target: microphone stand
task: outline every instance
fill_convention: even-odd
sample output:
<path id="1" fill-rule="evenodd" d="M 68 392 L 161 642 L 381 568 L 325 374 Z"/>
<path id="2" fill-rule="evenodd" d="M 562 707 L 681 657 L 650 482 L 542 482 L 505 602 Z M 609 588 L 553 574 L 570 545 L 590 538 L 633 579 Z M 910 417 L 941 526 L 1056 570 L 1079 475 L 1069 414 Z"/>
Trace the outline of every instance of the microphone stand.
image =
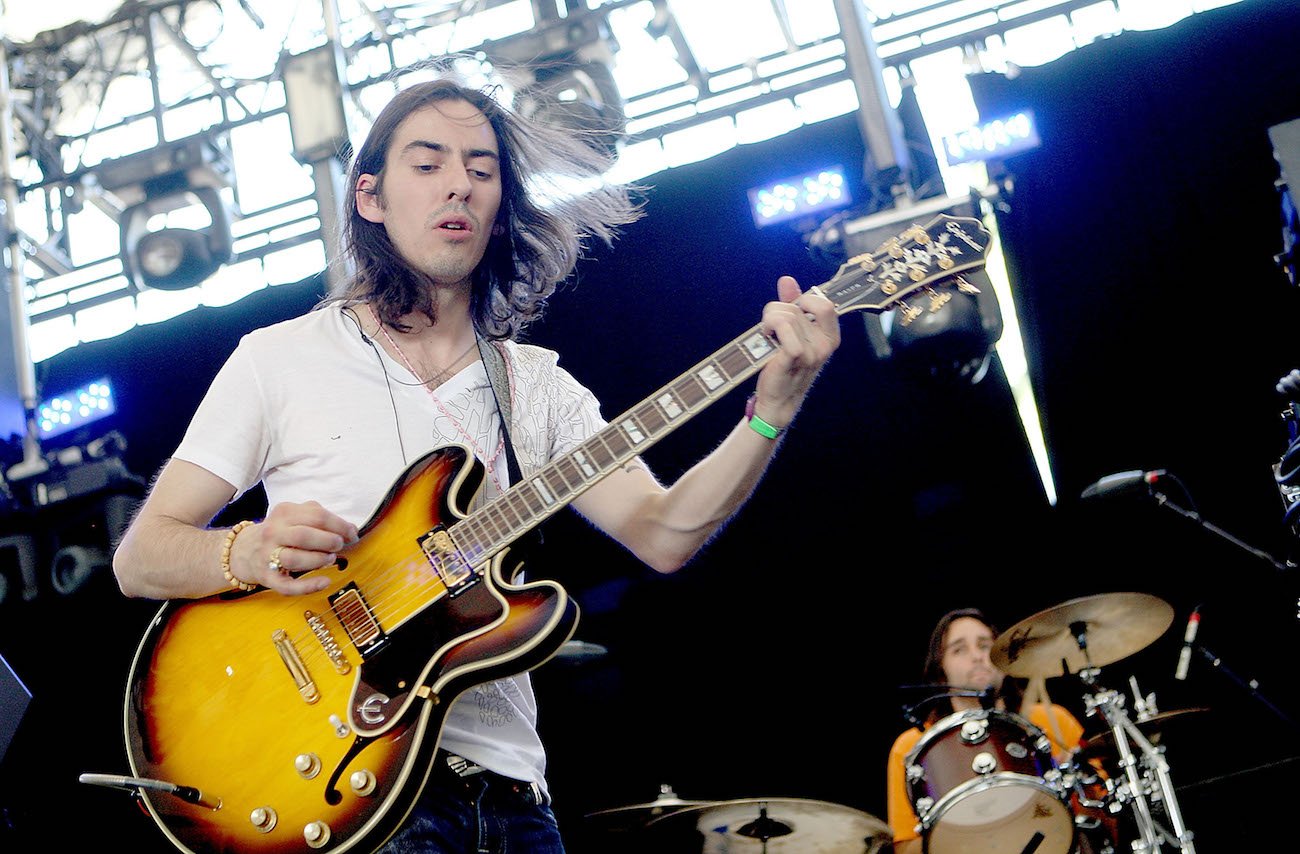
<path id="1" fill-rule="evenodd" d="M 941 689 L 939 693 L 934 693 L 914 704 L 902 706 L 902 714 L 906 721 L 919 729 L 924 729 L 924 720 L 916 716 L 916 711 L 942 699 L 965 697 L 979 700 L 982 708 L 987 710 L 993 707 L 997 689 L 987 688 L 979 690 L 960 688 L 938 684 L 932 685 L 916 685 L 902 686 L 902 690 L 924 689 L 928 690 Z"/>
<path id="2" fill-rule="evenodd" d="M 1199 644 L 1194 644 L 1195 648 L 1203 655 L 1213 668 L 1221 672 L 1228 678 L 1261 703 L 1288 725 L 1296 726 L 1297 722 L 1262 694 L 1259 690 L 1258 682 L 1254 679 L 1246 680 L 1224 665 L 1221 658 L 1204 646 Z"/>
<path id="3" fill-rule="evenodd" d="M 1297 564 L 1289 561 L 1282 562 L 1270 554 L 1252 546 L 1204 519 L 1198 512 L 1181 507 L 1173 502 L 1163 493 L 1153 488 L 1150 493 L 1158 505 L 1168 508 L 1253 555 L 1269 563 L 1281 572 L 1297 568 Z M 1222 673 L 1289 725 L 1296 726 L 1296 721 L 1259 692 L 1256 680 L 1245 680 L 1224 665 L 1219 657 L 1202 645 L 1194 644 L 1195 648 L 1202 653 L 1214 668 Z"/>
<path id="4" fill-rule="evenodd" d="M 1200 513 L 1180 506 L 1169 500 L 1168 496 L 1157 490 L 1151 488 L 1151 494 L 1159 506 L 1165 507 L 1198 524 L 1202 527 L 1228 541 L 1256 557 L 1267 562 L 1280 571 L 1287 571 L 1297 568 L 1297 564 L 1289 561 L 1283 562 L 1267 552 L 1254 547 L 1236 537 L 1203 518 Z"/>

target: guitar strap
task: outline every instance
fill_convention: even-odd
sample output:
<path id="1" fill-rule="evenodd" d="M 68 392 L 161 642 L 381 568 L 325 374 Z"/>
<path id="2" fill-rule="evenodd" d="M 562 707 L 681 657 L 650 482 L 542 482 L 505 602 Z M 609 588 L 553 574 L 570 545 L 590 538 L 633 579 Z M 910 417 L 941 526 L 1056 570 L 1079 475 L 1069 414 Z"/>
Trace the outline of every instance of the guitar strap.
<path id="1" fill-rule="evenodd" d="M 511 422 L 511 397 L 509 383 L 509 375 L 501 349 L 493 343 L 484 341 L 480 336 L 477 340 L 480 354 L 488 376 L 501 421 L 510 484 L 516 484 L 522 480 L 521 470 L 511 442 L 509 426 Z"/>
<path id="2" fill-rule="evenodd" d="M 511 422 L 511 397 L 508 371 L 502 348 L 479 337 L 478 345 L 501 420 L 504 446 L 508 466 L 509 486 L 522 482 L 522 473 L 511 442 L 509 426 Z M 533 528 L 533 535 L 538 546 L 544 542 L 541 526 Z"/>

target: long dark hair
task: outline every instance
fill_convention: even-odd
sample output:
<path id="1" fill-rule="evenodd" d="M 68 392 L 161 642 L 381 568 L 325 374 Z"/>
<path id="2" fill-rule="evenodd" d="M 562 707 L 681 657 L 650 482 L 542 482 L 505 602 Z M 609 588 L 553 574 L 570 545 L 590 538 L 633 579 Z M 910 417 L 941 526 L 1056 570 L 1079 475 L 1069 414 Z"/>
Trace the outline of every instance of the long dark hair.
<path id="1" fill-rule="evenodd" d="M 382 193 L 388 149 L 401 122 L 415 112 L 448 101 L 467 101 L 489 119 L 499 144 L 503 203 L 483 260 L 472 273 L 471 316 L 478 334 L 491 339 L 516 338 L 527 324 L 541 317 L 546 299 L 572 273 L 591 236 L 611 244 L 619 227 L 637 219 L 641 212 L 628 187 L 608 183 L 601 177 L 611 164 L 609 158 L 577 133 L 529 121 L 498 102 L 499 88 L 475 89 L 444 73 L 439 79 L 415 84 L 398 93 L 381 111 L 352 163 L 345 197 L 347 210 L 342 227 L 343 254 L 355 269 L 347 282 L 325 300 L 369 300 L 382 321 L 401 328 L 399 319 L 412 312 L 424 313 L 433 323 L 437 321 L 430 278 L 403 259 L 391 242 L 383 225 L 362 218 L 354 201 L 362 174 L 376 175 L 375 193 Z"/>
<path id="2" fill-rule="evenodd" d="M 948 612 L 939 619 L 931 633 L 927 652 L 922 669 L 922 681 L 927 684 L 941 685 L 948 681 L 942 666 L 942 662 L 947 632 L 952 623 L 961 618 L 972 618 L 989 628 L 995 639 L 998 635 L 998 629 L 981 610 L 974 608 L 963 608 Z M 1018 712 L 1023 693 L 1021 689 L 1009 676 L 1002 681 L 997 697 L 1002 700 L 1009 711 Z M 951 698 L 944 697 L 935 701 L 929 714 L 928 722 L 932 723 L 955 712 Z"/>

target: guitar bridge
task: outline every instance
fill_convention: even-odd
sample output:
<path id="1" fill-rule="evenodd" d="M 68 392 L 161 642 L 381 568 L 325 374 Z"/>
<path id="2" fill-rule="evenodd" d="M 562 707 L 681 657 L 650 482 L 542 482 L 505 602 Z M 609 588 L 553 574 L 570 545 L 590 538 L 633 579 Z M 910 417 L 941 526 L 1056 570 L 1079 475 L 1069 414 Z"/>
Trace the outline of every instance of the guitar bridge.
<path id="1" fill-rule="evenodd" d="M 351 583 L 329 598 L 333 612 L 359 652 L 364 656 L 369 656 L 383 647 L 387 641 L 387 636 L 360 590 L 355 583 Z"/>
<path id="2" fill-rule="evenodd" d="M 422 550 L 435 572 L 444 583 L 450 596 L 456 596 L 474 582 L 475 574 L 443 526 L 438 526 L 421 537 L 418 542 Z"/>

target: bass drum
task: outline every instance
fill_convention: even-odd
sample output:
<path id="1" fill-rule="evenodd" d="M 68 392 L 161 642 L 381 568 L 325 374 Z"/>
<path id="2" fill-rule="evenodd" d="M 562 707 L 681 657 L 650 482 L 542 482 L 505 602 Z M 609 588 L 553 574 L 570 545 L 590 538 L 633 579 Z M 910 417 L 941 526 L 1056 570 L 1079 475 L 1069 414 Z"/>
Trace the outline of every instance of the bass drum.
<path id="1" fill-rule="evenodd" d="M 1069 854 L 1074 844 L 1074 818 L 1051 755 L 1050 741 L 1038 727 L 1016 715 L 996 709 L 958 712 L 939 721 L 926 732 L 905 759 L 907 785 L 927 854 Z"/>

